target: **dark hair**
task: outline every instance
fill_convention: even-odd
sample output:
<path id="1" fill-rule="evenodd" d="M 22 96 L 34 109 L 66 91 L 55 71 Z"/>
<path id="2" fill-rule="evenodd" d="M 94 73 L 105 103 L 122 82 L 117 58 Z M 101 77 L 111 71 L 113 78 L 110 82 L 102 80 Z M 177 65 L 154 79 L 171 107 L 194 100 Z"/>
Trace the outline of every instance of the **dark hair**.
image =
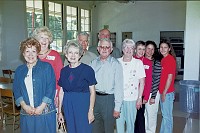
<path id="1" fill-rule="evenodd" d="M 41 49 L 41 45 L 40 44 L 35 38 L 31 37 L 27 38 L 27 39 L 22 41 L 20 44 L 20 49 L 21 53 L 25 53 L 23 52 L 27 49 L 25 48 L 30 48 L 34 46 L 35 48 L 36 46 L 37 53 L 39 53 Z"/>
<path id="2" fill-rule="evenodd" d="M 153 41 L 150 40 L 146 41 L 145 45 L 147 48 L 148 45 L 152 45 L 154 48 L 154 54 L 152 56 L 154 60 L 159 60 L 160 61 L 162 56 L 160 54 L 158 51 L 158 49 L 156 43 Z"/>
<path id="3" fill-rule="evenodd" d="M 176 61 L 176 55 L 174 51 L 173 47 L 170 42 L 166 39 L 164 39 L 160 41 L 159 47 L 160 49 L 160 45 L 163 43 L 167 44 L 170 49 L 169 54 L 173 56 Z"/>
<path id="4" fill-rule="evenodd" d="M 136 49 L 139 45 L 144 46 L 145 46 L 145 42 L 141 40 L 139 41 L 137 41 L 136 44 Z"/>

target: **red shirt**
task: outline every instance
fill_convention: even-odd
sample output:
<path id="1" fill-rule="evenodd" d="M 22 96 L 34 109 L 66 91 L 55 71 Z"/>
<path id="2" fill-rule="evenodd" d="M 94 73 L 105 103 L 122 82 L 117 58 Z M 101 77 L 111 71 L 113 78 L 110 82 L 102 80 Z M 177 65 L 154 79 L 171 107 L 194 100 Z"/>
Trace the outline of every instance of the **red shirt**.
<path id="1" fill-rule="evenodd" d="M 148 101 L 151 90 L 152 84 L 152 62 L 148 59 L 146 57 L 142 57 L 138 58 L 139 57 L 134 56 L 134 58 L 139 59 L 143 62 L 145 70 L 146 77 L 145 80 L 145 84 L 143 93 L 144 99 L 144 100 Z"/>
<path id="2" fill-rule="evenodd" d="M 175 76 L 176 68 L 176 62 L 173 56 L 169 54 L 161 60 L 161 67 L 162 65 L 161 75 L 159 89 L 160 94 L 162 94 L 165 88 L 166 83 L 168 76 L 168 74 L 172 74 L 173 75 L 172 77 L 172 81 L 168 90 L 167 93 L 173 92 L 175 90 L 174 85 Z"/>
<path id="3" fill-rule="evenodd" d="M 56 88 L 59 92 L 60 88 L 57 83 L 59 79 L 60 75 L 60 72 L 63 67 L 63 65 L 62 60 L 60 55 L 57 51 L 53 50 L 51 50 L 51 52 L 44 58 L 39 60 L 50 63 L 52 66 L 54 70 L 56 78 Z"/>

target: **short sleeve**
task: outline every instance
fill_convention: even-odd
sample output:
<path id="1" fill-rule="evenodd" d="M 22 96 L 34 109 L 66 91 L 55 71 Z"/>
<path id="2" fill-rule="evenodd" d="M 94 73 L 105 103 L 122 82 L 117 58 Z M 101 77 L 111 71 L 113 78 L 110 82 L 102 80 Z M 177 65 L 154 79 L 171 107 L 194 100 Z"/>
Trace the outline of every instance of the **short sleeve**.
<path id="1" fill-rule="evenodd" d="M 140 60 L 138 60 L 138 66 L 137 71 L 138 69 L 137 73 L 138 71 L 137 75 L 139 80 L 140 79 L 146 77 L 144 66 L 142 61 Z"/>
<path id="2" fill-rule="evenodd" d="M 176 62 L 174 58 L 172 56 L 171 59 L 170 57 L 168 61 L 170 61 L 166 64 L 170 64 L 170 67 L 166 67 L 167 69 L 167 73 L 170 74 L 174 74 L 176 66 Z"/>
<path id="3" fill-rule="evenodd" d="M 96 78 L 95 77 L 95 73 L 93 69 L 91 68 L 93 67 L 87 66 L 87 71 L 86 72 L 87 74 L 86 79 L 88 82 L 89 86 L 97 84 Z"/>

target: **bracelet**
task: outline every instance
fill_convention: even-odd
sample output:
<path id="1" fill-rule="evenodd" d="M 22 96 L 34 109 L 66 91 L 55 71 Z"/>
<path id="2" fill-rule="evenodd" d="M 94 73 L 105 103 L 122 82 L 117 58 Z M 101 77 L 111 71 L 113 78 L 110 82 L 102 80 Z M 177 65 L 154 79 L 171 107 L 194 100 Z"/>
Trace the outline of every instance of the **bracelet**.
<path id="1" fill-rule="evenodd" d="M 140 99 L 143 97 L 141 96 L 137 97 Z"/>
<path id="2" fill-rule="evenodd" d="M 89 110 L 93 111 L 93 108 L 89 109 Z"/>

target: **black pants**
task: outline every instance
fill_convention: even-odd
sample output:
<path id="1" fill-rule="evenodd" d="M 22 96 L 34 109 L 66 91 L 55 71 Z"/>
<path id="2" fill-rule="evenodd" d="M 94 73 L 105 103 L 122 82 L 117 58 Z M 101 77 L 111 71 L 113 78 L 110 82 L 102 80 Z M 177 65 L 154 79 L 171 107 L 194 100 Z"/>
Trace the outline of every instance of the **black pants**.
<path id="1" fill-rule="evenodd" d="M 134 133 L 145 133 L 145 119 L 144 115 L 145 109 L 145 104 L 142 104 L 142 109 L 141 107 L 138 111 L 137 109 L 137 113 L 135 123 L 135 128 Z"/>

